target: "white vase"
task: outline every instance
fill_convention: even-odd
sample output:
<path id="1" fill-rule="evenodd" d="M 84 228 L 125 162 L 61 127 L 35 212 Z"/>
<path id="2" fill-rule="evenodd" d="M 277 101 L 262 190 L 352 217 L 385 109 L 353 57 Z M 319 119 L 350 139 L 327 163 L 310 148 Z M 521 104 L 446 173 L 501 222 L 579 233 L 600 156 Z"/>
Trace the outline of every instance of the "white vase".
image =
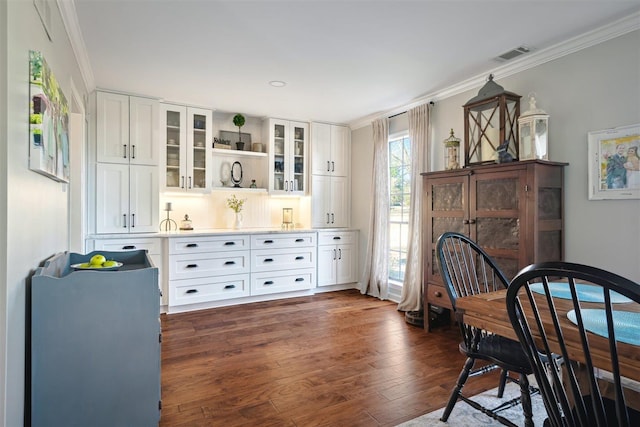
<path id="1" fill-rule="evenodd" d="M 238 229 L 242 228 L 243 221 L 243 217 L 241 212 L 236 212 L 235 217 L 234 229 Z"/>

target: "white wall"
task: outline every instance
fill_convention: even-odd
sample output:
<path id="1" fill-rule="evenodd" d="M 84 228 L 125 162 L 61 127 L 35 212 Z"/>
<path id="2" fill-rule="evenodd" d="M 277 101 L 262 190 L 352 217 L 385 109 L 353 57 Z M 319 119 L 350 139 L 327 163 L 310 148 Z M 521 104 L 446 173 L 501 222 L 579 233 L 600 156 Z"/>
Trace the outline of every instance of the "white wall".
<path id="1" fill-rule="evenodd" d="M 83 86 L 81 76 L 59 13 L 55 2 L 50 2 L 52 15 L 51 42 L 46 36 L 32 1 L 8 1 L 0 5 L 0 28 L 6 29 L 7 37 L 2 37 L 3 76 L 7 88 L 6 93 L 0 92 L 0 102 L 7 106 L 6 125 L 2 127 L 2 151 L 6 156 L 6 168 L 2 168 L 4 175 L 1 181 L 0 197 L 2 216 L 6 211 L 6 230 L 0 231 L 0 255 L 6 260 L 6 269 L 1 269 L 0 286 L 0 313 L 5 316 L 0 325 L 4 326 L 1 333 L 0 352 L 6 359 L 0 368 L 2 375 L 2 388 L 0 392 L 0 425 L 19 426 L 23 424 L 24 411 L 25 325 L 26 289 L 31 274 L 44 260 L 56 253 L 67 250 L 69 235 L 68 186 L 54 181 L 28 169 L 28 127 L 29 91 L 28 76 L 29 50 L 41 50 L 66 97 L 70 101 L 72 80 L 83 98 L 86 92 Z"/>
<path id="2" fill-rule="evenodd" d="M 589 201 L 587 185 L 587 132 L 640 122 L 640 31 L 636 31 L 505 78 L 496 77 L 496 82 L 509 91 L 522 95 L 521 111 L 528 109 L 527 94 L 533 91 L 537 94 L 538 106 L 550 114 L 550 160 L 569 163 L 565 170 L 565 260 L 593 265 L 615 272 L 640 283 L 640 200 L 609 201 Z M 449 129 L 453 128 L 457 136 L 463 140 L 463 105 L 478 93 L 479 88 L 437 102 L 432 111 L 433 145 L 431 151 L 431 170 L 442 170 L 444 166 L 442 141 L 449 136 Z M 364 204 L 370 192 L 371 175 L 369 168 L 361 163 L 364 156 L 353 155 L 352 193 Z M 372 140 L 372 134 L 368 126 L 352 132 L 353 152 L 367 153 Z M 368 213 L 354 209 L 353 223 L 356 227 Z M 367 228 L 361 225 L 361 253 L 367 245 Z M 354 207 L 360 205 L 354 200 Z"/>

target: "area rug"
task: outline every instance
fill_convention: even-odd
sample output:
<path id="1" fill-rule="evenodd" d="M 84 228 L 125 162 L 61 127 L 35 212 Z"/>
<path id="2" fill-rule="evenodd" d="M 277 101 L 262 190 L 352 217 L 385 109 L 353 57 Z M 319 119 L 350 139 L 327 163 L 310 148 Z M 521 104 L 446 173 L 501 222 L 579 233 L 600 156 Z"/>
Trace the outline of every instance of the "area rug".
<path id="1" fill-rule="evenodd" d="M 444 409 L 442 408 L 399 425 L 396 427 L 450 426 L 448 427 L 487 426 L 503 426 L 498 421 L 494 420 L 462 401 L 458 401 L 453 410 L 446 423 L 439 421 Z M 517 397 L 520 393 L 518 384 L 508 383 L 505 389 L 504 396 L 501 400 L 497 398 L 497 388 L 484 392 L 472 398 L 488 408 L 495 408 L 505 401 Z M 546 415 L 546 411 L 540 395 L 536 394 L 532 399 L 532 409 L 535 426 L 542 426 Z M 500 412 L 500 415 L 510 420 L 520 426 L 524 425 L 524 419 L 521 404 Z"/>

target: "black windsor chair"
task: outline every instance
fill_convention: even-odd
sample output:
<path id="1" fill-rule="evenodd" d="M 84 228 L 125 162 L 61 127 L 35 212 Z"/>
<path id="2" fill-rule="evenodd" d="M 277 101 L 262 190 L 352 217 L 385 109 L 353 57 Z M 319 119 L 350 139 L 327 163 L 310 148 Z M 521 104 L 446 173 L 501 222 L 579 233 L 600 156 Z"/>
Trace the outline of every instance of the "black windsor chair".
<path id="1" fill-rule="evenodd" d="M 622 370 L 637 370 L 640 358 L 640 332 L 628 328 L 638 324 L 640 317 L 640 285 L 610 272 L 584 265 L 562 262 L 548 262 L 528 266 L 515 277 L 509 286 L 506 302 L 510 320 L 532 366 L 548 416 L 544 426 L 623 426 L 640 425 L 639 413 L 626 405 Z M 635 364 L 624 366 L 620 362 L 620 357 L 630 353 Z"/>
<path id="2" fill-rule="evenodd" d="M 529 386 L 528 376 L 532 371 L 526 356 L 519 342 L 492 333 L 466 324 L 460 314 L 456 312 L 456 298 L 500 290 L 507 287 L 508 281 L 489 255 L 467 236 L 458 233 L 448 232 L 441 235 L 437 242 L 437 250 L 441 273 L 447 289 L 455 315 L 460 326 L 463 339 L 459 346 L 460 353 L 468 356 L 440 420 L 446 422 L 459 398 L 504 425 L 515 426 L 514 423 L 499 415 L 500 411 L 522 403 L 526 427 L 533 426 L 531 403 L 531 395 L 539 390 Z M 502 397 L 507 379 L 520 385 L 520 397 L 504 403 L 497 408 L 489 409 L 461 393 L 468 378 L 483 374 L 498 368 L 502 369 L 498 397 Z M 477 360 L 488 361 L 488 365 L 473 369 Z M 508 371 L 519 374 L 517 379 L 508 375 Z"/>

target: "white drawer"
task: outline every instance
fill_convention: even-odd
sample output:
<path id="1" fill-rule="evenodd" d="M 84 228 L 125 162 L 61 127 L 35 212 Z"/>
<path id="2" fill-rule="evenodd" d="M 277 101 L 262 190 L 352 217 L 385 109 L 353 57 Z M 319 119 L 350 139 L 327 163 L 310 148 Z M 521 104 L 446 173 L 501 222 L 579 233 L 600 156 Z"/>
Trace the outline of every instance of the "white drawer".
<path id="1" fill-rule="evenodd" d="M 181 254 L 198 253 L 218 251 L 229 251 L 248 250 L 250 242 L 248 235 L 229 235 L 225 236 L 205 237 L 183 237 L 169 238 L 169 254 Z"/>
<path id="2" fill-rule="evenodd" d="M 303 290 L 308 290 L 316 287 L 315 269 L 303 269 L 301 270 L 294 270 L 273 272 L 255 273 L 251 273 L 251 295 L 261 295 L 274 293 L 298 291 Z"/>
<path id="3" fill-rule="evenodd" d="M 260 250 L 251 250 L 251 272 L 257 272 L 292 269 L 312 268 L 316 268 L 316 257 L 317 251 L 316 247 L 306 247 L 302 248 L 297 248 L 270 250 L 266 249 Z"/>
<path id="4" fill-rule="evenodd" d="M 270 249 L 289 248 L 315 246 L 316 244 L 316 232 L 312 233 L 299 233 L 283 234 L 277 233 L 253 235 L 251 237 L 251 249 Z"/>
<path id="5" fill-rule="evenodd" d="M 345 231 L 343 232 L 318 232 L 318 245 L 325 245 L 346 244 L 350 244 L 355 242 L 356 238 L 356 231 Z"/>
<path id="6" fill-rule="evenodd" d="M 176 280 L 169 282 L 170 305 L 173 306 L 229 299 L 249 296 L 250 292 L 249 278 L 249 274 L 202 278 L 187 280 Z"/>
<path id="7" fill-rule="evenodd" d="M 161 254 L 162 250 L 161 249 L 162 246 L 160 238 L 133 238 L 129 239 L 98 239 L 94 240 L 94 250 L 99 251 L 115 251 L 138 250 L 147 250 L 149 254 Z"/>
<path id="8" fill-rule="evenodd" d="M 238 251 L 211 253 L 201 253 L 177 255 L 171 255 L 169 258 L 169 280 L 191 279 L 201 277 L 227 275 L 245 273 L 249 273 L 249 250 L 244 251 Z"/>

